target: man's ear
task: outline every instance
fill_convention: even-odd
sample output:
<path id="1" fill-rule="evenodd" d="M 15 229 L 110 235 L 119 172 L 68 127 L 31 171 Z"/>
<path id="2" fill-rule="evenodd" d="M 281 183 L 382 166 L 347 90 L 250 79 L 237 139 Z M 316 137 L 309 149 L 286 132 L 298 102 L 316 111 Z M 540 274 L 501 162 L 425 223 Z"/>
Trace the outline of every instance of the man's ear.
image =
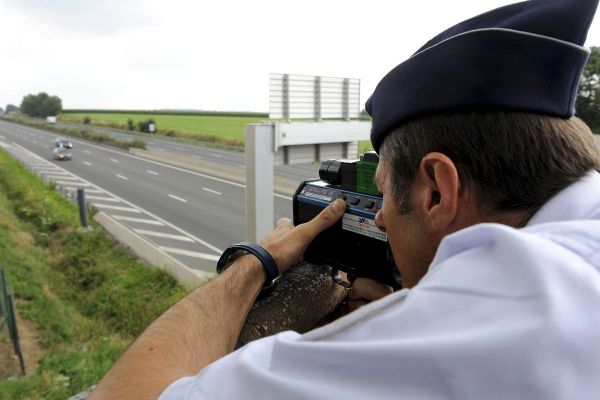
<path id="1" fill-rule="evenodd" d="M 449 227 L 455 220 L 457 216 L 460 191 L 460 181 L 456 166 L 450 158 L 441 153 L 433 152 L 424 156 L 420 162 L 419 171 L 419 201 L 424 216 L 429 223 L 431 228 L 438 231 L 442 231 Z"/>

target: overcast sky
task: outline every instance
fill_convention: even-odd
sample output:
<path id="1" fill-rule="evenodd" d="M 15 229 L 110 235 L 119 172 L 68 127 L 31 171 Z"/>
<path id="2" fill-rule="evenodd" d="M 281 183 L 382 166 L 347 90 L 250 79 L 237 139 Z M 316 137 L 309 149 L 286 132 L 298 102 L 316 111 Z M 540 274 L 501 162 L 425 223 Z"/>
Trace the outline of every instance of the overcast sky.
<path id="1" fill-rule="evenodd" d="M 0 106 L 4 108 L 8 103 L 19 104 L 25 94 L 44 91 L 62 98 L 64 108 L 152 109 L 169 108 L 213 110 L 268 111 L 268 77 L 270 72 L 357 78 L 361 80 L 361 105 L 365 102 L 382 76 L 442 30 L 469 17 L 514 1 L 498 0 L 391 0 L 301 0 L 212 0 L 131 1 L 127 0 L 0 0 Z M 600 16 L 590 29 L 586 46 L 600 45 Z"/>

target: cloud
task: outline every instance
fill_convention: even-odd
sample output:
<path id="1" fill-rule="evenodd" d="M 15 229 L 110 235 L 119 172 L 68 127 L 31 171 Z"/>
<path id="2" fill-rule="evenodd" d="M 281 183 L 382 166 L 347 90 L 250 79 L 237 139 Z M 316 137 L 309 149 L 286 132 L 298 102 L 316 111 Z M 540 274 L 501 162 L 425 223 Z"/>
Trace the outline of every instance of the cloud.
<path id="1" fill-rule="evenodd" d="M 158 22 L 158 17 L 148 9 L 140 7 L 136 2 L 129 0 L 114 1 L 72 0 L 55 0 L 51 1 L 37 0 L 3 0 L 1 4 L 30 19 L 32 23 L 40 23 L 64 30 L 83 34 L 100 35 L 113 35 L 124 31 L 152 25 Z"/>

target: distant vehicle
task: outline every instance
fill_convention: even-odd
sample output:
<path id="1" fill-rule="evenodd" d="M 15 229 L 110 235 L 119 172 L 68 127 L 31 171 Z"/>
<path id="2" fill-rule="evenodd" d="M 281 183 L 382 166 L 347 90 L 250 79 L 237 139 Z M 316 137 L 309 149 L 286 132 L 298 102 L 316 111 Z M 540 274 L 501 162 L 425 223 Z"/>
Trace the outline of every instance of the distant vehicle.
<path id="1" fill-rule="evenodd" d="M 72 143 L 71 141 L 67 139 L 62 137 L 58 137 L 55 141 L 55 147 L 60 147 L 69 148 L 69 149 L 73 147 Z"/>
<path id="2" fill-rule="evenodd" d="M 56 124 L 57 121 L 57 117 L 55 116 L 47 116 L 47 123 L 50 124 Z"/>
<path id="3" fill-rule="evenodd" d="M 56 160 L 62 161 L 67 160 L 71 160 L 72 158 L 72 154 L 70 150 L 64 147 L 55 147 L 53 151 L 53 158 Z"/>

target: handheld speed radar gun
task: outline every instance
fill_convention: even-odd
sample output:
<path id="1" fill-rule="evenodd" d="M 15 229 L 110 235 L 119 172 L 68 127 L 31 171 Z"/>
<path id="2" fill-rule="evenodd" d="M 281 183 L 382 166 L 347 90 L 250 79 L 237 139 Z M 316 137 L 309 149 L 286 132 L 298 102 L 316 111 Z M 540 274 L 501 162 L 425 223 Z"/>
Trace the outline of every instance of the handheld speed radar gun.
<path id="1" fill-rule="evenodd" d="M 293 208 L 294 226 L 309 221 L 338 198 L 346 201 L 347 208 L 343 217 L 334 225 L 318 235 L 305 251 L 304 259 L 310 263 L 331 266 L 336 276 L 339 269 L 354 277 L 366 277 L 396 287 L 401 286 L 399 273 L 395 265 L 385 232 L 380 231 L 374 223 L 375 215 L 382 206 L 382 197 L 375 186 L 374 178 L 379 159 L 375 152 L 365 152 L 359 160 L 328 160 L 323 162 L 319 171 L 320 179 L 308 180 L 301 183 L 293 197 Z"/>

